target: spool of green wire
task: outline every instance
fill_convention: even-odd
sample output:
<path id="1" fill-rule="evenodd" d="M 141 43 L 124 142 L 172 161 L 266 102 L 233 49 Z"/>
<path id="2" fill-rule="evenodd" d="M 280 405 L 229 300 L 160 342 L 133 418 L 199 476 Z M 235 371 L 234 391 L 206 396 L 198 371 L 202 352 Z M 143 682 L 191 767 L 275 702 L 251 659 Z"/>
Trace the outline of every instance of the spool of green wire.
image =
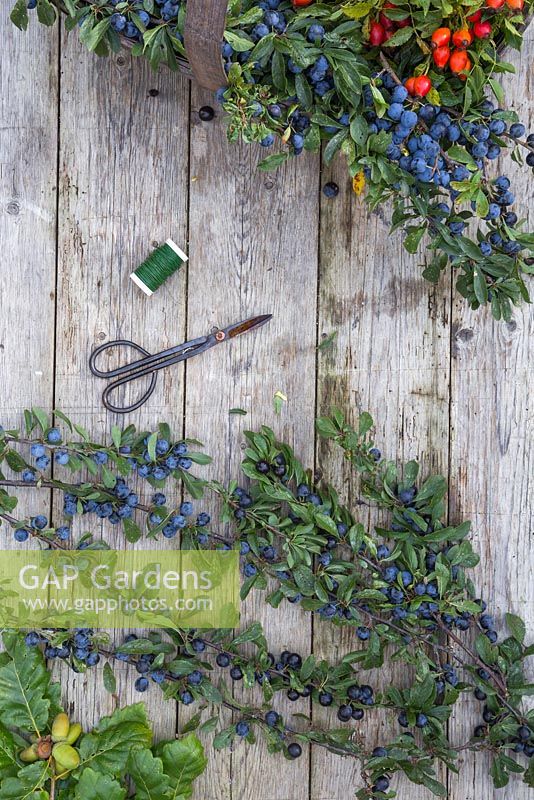
<path id="1" fill-rule="evenodd" d="M 169 238 L 164 244 L 154 250 L 148 257 L 130 276 L 133 282 L 149 296 L 153 294 L 167 279 L 181 268 L 188 258 L 178 246 Z"/>

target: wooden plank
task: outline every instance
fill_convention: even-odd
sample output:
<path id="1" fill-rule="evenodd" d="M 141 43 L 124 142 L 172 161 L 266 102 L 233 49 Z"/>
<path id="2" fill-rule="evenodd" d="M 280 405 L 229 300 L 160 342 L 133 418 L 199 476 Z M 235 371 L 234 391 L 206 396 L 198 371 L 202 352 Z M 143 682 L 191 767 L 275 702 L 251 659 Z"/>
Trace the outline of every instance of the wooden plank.
<path id="1" fill-rule="evenodd" d="M 54 322 L 57 131 L 57 36 L 34 23 L 26 32 L 17 31 L 5 13 L 1 15 L 0 24 L 4 42 L 3 64 L 0 73 L 0 191 L 2 210 L 0 217 L 0 237 L 6 257 L 0 276 L 0 375 L 3 387 L 2 424 L 20 425 L 22 409 L 32 404 L 49 407 L 52 399 Z"/>
<path id="2" fill-rule="evenodd" d="M 534 317 L 530 306 L 524 305 L 515 311 L 510 323 L 495 323 L 488 313 L 471 313 L 460 303 L 456 303 L 453 317 L 451 427 L 451 478 L 453 490 L 450 497 L 451 519 L 472 519 L 474 547 L 481 555 L 475 581 L 496 619 L 500 635 L 506 635 L 503 614 L 507 610 L 520 614 L 525 619 L 530 642 L 534 625 L 534 591 L 530 573 L 533 556 L 532 523 L 534 516 L 532 482 L 534 451 L 534 436 L 531 406 L 534 389 Z M 490 763 L 488 758 L 466 754 L 464 766 L 459 776 L 450 777 L 450 800 L 477 800 L 481 797 L 498 796 L 502 800 L 526 800 L 532 791 L 513 775 L 507 788 L 496 792 L 488 773 Z M 530 131 L 534 124 L 531 77 L 534 54 L 534 29 L 529 26 L 522 55 L 507 50 L 506 59 L 515 65 L 517 73 L 503 78 L 504 94 Z M 517 201 L 513 208 L 520 218 L 528 218 L 525 230 L 532 230 L 534 219 L 531 169 L 519 168 L 507 158 L 495 166 L 495 174 L 509 174 Z M 458 716 L 451 733 L 455 743 L 466 741 L 481 721 L 482 704 L 471 698 L 466 698 L 462 718 Z"/>
<path id="3" fill-rule="evenodd" d="M 0 276 L 0 382 L 2 387 L 1 422 L 6 428 L 23 426 L 22 410 L 33 405 L 50 409 L 53 400 L 55 276 L 56 270 L 56 209 L 58 96 L 57 33 L 45 30 L 34 21 L 27 32 L 18 31 L 9 20 L 8 9 L 4 8 L 0 21 L 0 33 L 3 44 L 2 68 L 0 74 L 0 242 L 3 259 Z M 47 492 L 25 490 L 19 493 L 20 505 L 14 515 L 19 518 L 40 512 L 50 515 L 50 499 Z M 11 529 L 2 524 L 2 548 L 18 548 L 22 546 L 14 542 Z"/>
<path id="4" fill-rule="evenodd" d="M 132 339 L 154 353 L 184 340 L 186 272 L 174 277 L 149 299 L 129 279 L 129 273 L 147 256 L 153 245 L 171 237 L 184 248 L 187 240 L 188 82 L 166 69 L 155 75 L 144 61 L 122 52 L 108 59 L 99 59 L 86 52 L 74 35 L 65 36 L 62 59 L 60 156 L 59 285 L 58 289 L 56 398 L 58 406 L 96 436 L 108 436 L 112 422 L 154 428 L 160 420 L 167 420 L 179 438 L 182 434 L 183 398 L 183 366 L 160 373 L 156 391 L 145 408 L 119 419 L 104 411 L 100 395 L 105 384 L 89 375 L 88 355 L 95 346 L 117 338 Z M 176 721 L 176 705 L 165 701 L 155 685 L 143 696 L 134 691 L 135 669 L 118 669 L 118 695 L 122 705 L 143 699 L 158 737 L 174 735 Z M 69 699 L 84 709 L 82 722 L 90 724 L 112 709 L 112 700 L 104 689 L 100 669 L 83 676 L 64 675 Z M 126 542 L 118 532 L 104 529 L 107 540 L 122 548 Z M 122 399 L 132 401 L 137 389 L 127 390 Z M 150 487 L 143 482 L 142 497 L 150 497 Z M 139 541 L 137 547 L 154 547 L 154 542 Z M 97 534 L 100 529 L 92 518 L 91 527 Z M 168 540 L 158 546 L 169 548 Z M 119 358 L 132 357 L 128 351 Z"/>
<path id="5" fill-rule="evenodd" d="M 376 441 L 385 456 L 402 462 L 418 456 L 423 469 L 447 471 L 449 379 L 449 325 L 450 291 L 447 279 L 434 289 L 422 279 L 417 259 L 405 253 L 399 235 L 388 235 L 388 207 L 370 216 L 362 200 L 353 194 L 343 160 L 339 157 L 322 181 L 334 180 L 341 188 L 337 199 L 322 199 L 319 307 L 319 338 L 336 333 L 334 344 L 318 353 L 318 413 L 327 414 L 337 405 L 353 423 L 361 410 L 369 410 L 376 421 Z M 362 782 L 357 763 L 317 751 L 312 754 L 311 799 L 316 800 L 343 800 Z M 357 482 L 338 451 L 319 441 L 317 449 L 318 464 L 326 479 L 340 489 L 348 503 L 357 496 Z M 336 661 L 346 652 L 358 648 L 354 635 L 319 620 L 314 625 L 314 653 Z M 368 711 L 359 729 L 371 747 L 398 733 L 398 724 L 393 720 L 389 725 L 384 715 Z M 360 682 L 384 687 L 384 682 L 406 682 L 405 670 L 388 666 L 381 674 L 363 673 Z M 334 712 L 316 708 L 314 720 L 339 725 Z M 398 785 L 412 798 L 427 797 L 426 790 L 402 783 Z M 376 522 L 376 514 L 358 513 L 365 525 Z"/>
<path id="6" fill-rule="evenodd" d="M 268 424 L 295 446 L 306 464 L 312 464 L 315 369 L 315 318 L 317 251 L 317 161 L 312 157 L 296 159 L 276 173 L 261 174 L 255 167 L 265 152 L 252 147 L 227 144 L 223 121 L 200 123 L 194 111 L 212 99 L 194 88 L 192 98 L 190 256 L 188 336 L 200 335 L 212 326 L 223 326 L 258 313 L 274 313 L 271 323 L 256 333 L 248 334 L 187 364 L 186 426 L 188 435 L 200 438 L 214 457 L 212 474 L 223 480 L 237 475 L 242 453 L 242 430 Z M 293 763 L 268 755 L 262 743 L 250 748 L 236 744 L 231 766 L 227 751 L 210 759 L 206 776 L 199 782 L 195 797 L 210 799 L 261 796 L 263 800 L 303 800 L 308 797 L 307 761 L 305 756 Z M 275 652 L 290 647 L 305 654 L 310 650 L 310 618 L 288 603 L 276 612 L 265 605 L 262 595 L 252 593 L 246 601 L 242 622 L 262 621 Z M 280 417 L 273 412 L 273 395 L 280 389 L 289 399 Z M 247 416 L 228 415 L 231 407 L 245 408 Z M 306 710 L 304 703 L 291 705 L 291 711 Z"/>

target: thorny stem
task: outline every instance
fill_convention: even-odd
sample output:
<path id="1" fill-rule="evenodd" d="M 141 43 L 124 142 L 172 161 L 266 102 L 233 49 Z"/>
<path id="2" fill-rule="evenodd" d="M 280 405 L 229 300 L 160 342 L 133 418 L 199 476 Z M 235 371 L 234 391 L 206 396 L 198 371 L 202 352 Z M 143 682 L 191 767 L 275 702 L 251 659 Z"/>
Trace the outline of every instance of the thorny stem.
<path id="1" fill-rule="evenodd" d="M 31 536 L 45 542 L 54 549 L 68 549 L 59 542 L 52 539 L 44 535 L 39 531 L 34 529 L 30 529 Z M 16 528 L 19 524 L 19 520 L 6 513 L 0 513 L 0 518 L 7 522 L 12 528 Z"/>
<path id="2" fill-rule="evenodd" d="M 308 742 L 324 748 L 337 755 L 344 757 L 351 757 L 360 760 L 371 755 L 362 750 L 358 753 L 351 750 L 347 750 L 342 747 L 315 740 L 314 736 L 328 735 L 329 731 L 317 729 L 306 732 L 300 732 L 284 722 L 284 732 L 296 736 L 310 736 Z M 264 718 L 264 711 L 259 709 L 242 708 L 228 700 L 222 700 L 221 705 L 251 720 L 265 728 L 269 727 Z M 483 749 L 485 743 L 470 740 L 456 747 L 451 748 L 456 751 L 471 749 Z M 220 652 L 228 652 L 224 648 L 203 637 L 205 644 Z M 116 659 L 117 657 L 115 652 L 99 648 L 99 652 L 107 658 Z M 166 679 L 172 682 L 178 682 L 182 679 L 166 672 Z M 382 705 L 376 707 L 396 709 L 396 706 Z M 431 742 L 428 750 L 432 752 Z"/>

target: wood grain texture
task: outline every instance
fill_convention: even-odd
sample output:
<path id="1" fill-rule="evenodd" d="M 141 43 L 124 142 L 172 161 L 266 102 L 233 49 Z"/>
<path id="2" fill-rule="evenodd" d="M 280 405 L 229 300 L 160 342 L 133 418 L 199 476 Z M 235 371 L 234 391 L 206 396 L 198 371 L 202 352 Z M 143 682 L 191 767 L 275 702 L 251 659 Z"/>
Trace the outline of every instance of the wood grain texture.
<path id="1" fill-rule="evenodd" d="M 502 618 L 504 611 L 510 610 L 524 617 L 528 631 L 532 632 L 534 620 L 534 591 L 532 580 L 534 513 L 532 482 L 534 471 L 534 438 L 532 404 L 534 388 L 534 317 L 528 305 L 515 310 L 511 322 L 494 325 L 488 314 L 473 314 L 458 301 L 454 307 L 451 371 L 451 482 L 450 506 L 452 519 L 472 519 L 474 547 L 482 558 L 475 575 L 481 594 L 495 614 L 500 635 L 506 635 Z M 450 778 L 450 800 L 474 800 L 495 795 L 503 800 L 525 800 L 533 794 L 525 784 L 512 780 L 506 789 L 495 793 L 488 773 L 489 759 L 468 754 L 461 774 Z M 533 91 L 534 28 L 527 29 L 523 54 L 507 51 L 507 58 L 515 65 L 517 72 L 502 79 L 506 95 L 529 131 L 534 126 Z M 520 169 L 507 158 L 495 166 L 495 175 L 505 173 L 510 176 L 517 200 L 514 209 L 520 219 L 527 218 L 526 230 L 531 230 L 534 220 L 532 171 L 527 168 Z M 456 742 L 465 741 L 481 721 L 482 704 L 473 699 L 466 702 L 465 713 L 457 715 L 451 734 Z"/>
<path id="2" fill-rule="evenodd" d="M 140 428 L 150 429 L 160 420 L 167 420 L 179 438 L 182 434 L 183 404 L 183 365 L 161 372 L 149 406 L 120 419 L 104 411 L 100 395 L 105 384 L 91 375 L 88 368 L 88 355 L 95 346 L 117 338 L 133 339 L 153 353 L 185 340 L 185 269 L 151 297 L 144 295 L 129 279 L 130 272 L 148 255 L 154 245 L 170 237 L 187 249 L 187 203 L 189 82 L 166 70 L 156 76 L 144 62 L 124 53 L 100 61 L 84 51 L 74 37 L 66 36 L 62 54 L 60 158 L 59 251 L 56 390 L 57 406 L 96 436 L 109 436 L 110 424 L 132 422 Z M 103 690 L 100 669 L 85 676 L 64 675 L 69 699 L 85 708 L 83 723 L 94 723 L 102 713 L 110 713 L 114 700 Z M 173 737 L 176 723 L 176 706 L 166 702 L 156 688 L 144 695 L 157 737 Z M 117 668 L 120 703 L 138 701 L 140 697 L 133 688 L 136 672 Z M 107 540 L 122 548 L 124 539 L 112 529 L 103 529 Z M 130 403 L 140 389 L 134 386 L 123 389 L 121 399 Z M 141 540 L 137 546 L 156 549 L 163 544 Z M 151 495 L 147 483 L 140 487 L 143 501 Z M 117 354 L 122 362 L 132 354 L 127 351 Z"/>
<path id="3" fill-rule="evenodd" d="M 450 290 L 446 280 L 434 289 L 421 279 L 418 263 L 403 250 L 400 235 L 389 236 L 388 208 L 370 215 L 363 200 L 353 193 L 343 161 L 339 158 L 324 179 L 336 181 L 341 191 L 335 200 L 322 199 L 319 298 L 319 339 L 337 334 L 333 344 L 318 352 L 318 413 L 327 414 L 337 405 L 354 424 L 360 411 L 369 410 L 376 422 L 375 440 L 385 457 L 403 462 L 418 456 L 424 471 L 447 471 L 448 451 Z M 357 762 L 335 759 L 319 751 L 312 753 L 312 800 L 345 800 L 348 786 L 362 785 Z M 318 441 L 317 462 L 332 485 L 339 487 L 349 505 L 358 498 L 357 482 L 339 450 Z M 334 660 L 359 647 L 355 635 L 319 620 L 314 625 L 314 653 Z M 399 732 L 396 722 L 370 711 L 358 728 L 372 747 Z M 388 667 L 387 671 L 362 672 L 356 682 L 382 687 L 391 681 L 406 683 L 406 670 Z M 365 525 L 377 523 L 376 514 L 352 507 Z M 427 797 L 426 789 L 398 784 L 413 798 Z M 314 720 L 335 720 L 335 713 L 314 709 Z"/>
<path id="4" fill-rule="evenodd" d="M 58 35 L 35 26 L 25 34 L 14 29 L 8 17 L 9 10 L 4 3 L 0 16 L 0 30 L 3 42 L 2 65 L 0 71 L 0 236 L 2 258 L 0 269 L 0 421 L 5 428 L 22 426 L 22 410 L 33 405 L 50 409 L 53 400 L 56 245 L 57 126 L 58 104 Z M 13 515 L 22 520 L 37 509 L 50 516 L 50 493 L 37 490 L 18 492 L 19 505 Z M 2 549 L 21 547 L 14 542 L 12 529 L 1 522 Z M 37 542 L 29 540 L 23 547 L 37 548 Z"/>
<path id="5" fill-rule="evenodd" d="M 255 169 L 262 152 L 249 146 L 234 147 L 227 142 L 223 121 L 202 124 L 194 112 L 211 98 L 194 88 L 192 98 L 190 238 L 191 263 L 188 299 L 189 336 L 199 335 L 212 326 L 222 326 L 261 313 L 273 313 L 273 320 L 264 328 L 226 344 L 187 365 L 186 417 L 187 434 L 201 439 L 215 460 L 212 474 L 222 480 L 238 476 L 243 445 L 242 430 L 270 424 L 279 436 L 294 444 L 305 463 L 313 463 L 313 424 L 315 396 L 315 366 L 318 195 L 317 159 L 310 157 L 296 160 L 275 174 L 262 174 Z M 302 800 L 308 797 L 307 765 L 304 756 L 297 762 L 283 762 L 283 769 L 276 769 L 261 743 L 252 748 L 237 744 L 230 765 L 218 756 L 209 767 L 204 784 L 196 789 L 199 798 L 246 798 L 260 795 L 263 800 Z M 288 603 L 279 612 L 266 607 L 261 594 L 250 593 L 241 617 L 244 624 L 257 620 L 263 623 L 275 652 L 289 647 L 307 653 L 310 645 L 310 618 Z M 280 416 L 274 415 L 273 397 L 279 389 L 289 398 Z M 246 409 L 247 416 L 228 415 L 232 406 Z"/>
<path id="6" fill-rule="evenodd" d="M 227 0 L 194 0 L 188 3 L 184 27 L 184 41 L 187 57 L 196 83 L 201 87 L 215 91 L 228 83 L 221 53 L 221 44 L 224 35 L 227 6 Z"/>
<path id="7" fill-rule="evenodd" d="M 56 201 L 58 93 L 57 34 L 34 26 L 26 33 L 16 30 L 8 19 L 9 9 L 4 6 L 0 15 L 0 24 L 4 38 L 0 84 L 0 240 L 3 244 L 0 277 L 0 379 L 2 386 L 2 424 L 20 425 L 22 409 L 32 404 L 51 407 L 53 386 L 56 236 Z"/>

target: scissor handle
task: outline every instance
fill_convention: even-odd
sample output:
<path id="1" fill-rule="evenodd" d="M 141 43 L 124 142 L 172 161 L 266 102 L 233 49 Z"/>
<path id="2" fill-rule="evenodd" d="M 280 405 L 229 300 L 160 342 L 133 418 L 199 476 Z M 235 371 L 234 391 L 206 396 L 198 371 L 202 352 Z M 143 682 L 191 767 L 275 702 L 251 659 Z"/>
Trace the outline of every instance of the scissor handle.
<path id="1" fill-rule="evenodd" d="M 120 339 L 105 343 L 95 348 L 92 352 L 89 359 L 89 368 L 92 374 L 98 377 L 106 379 L 119 375 L 125 371 L 130 369 L 131 365 L 126 364 L 112 370 L 99 370 L 96 366 L 96 361 L 103 352 L 117 348 L 124 347 L 130 348 L 140 353 L 146 357 L 150 356 L 149 352 L 133 341 Z"/>
<path id="2" fill-rule="evenodd" d="M 133 404 L 123 407 L 119 407 L 113 404 L 109 399 L 110 394 L 120 386 L 132 381 L 137 377 L 127 373 L 123 378 L 112 382 L 105 388 L 102 394 L 102 400 L 103 404 L 107 410 L 116 413 L 122 414 L 131 412 L 139 408 L 152 394 L 156 386 L 157 380 L 157 371 L 152 371 L 150 383 L 145 393 Z M 98 369 L 95 362 L 104 351 L 117 347 L 130 347 L 146 357 L 150 357 L 150 353 L 139 345 L 129 340 L 115 340 L 99 346 L 91 353 L 89 361 L 89 367 L 92 374 L 101 378 L 111 378 L 128 370 L 130 365 L 125 365 L 114 370 L 103 371 Z M 144 377 L 140 374 L 138 377 Z"/>

